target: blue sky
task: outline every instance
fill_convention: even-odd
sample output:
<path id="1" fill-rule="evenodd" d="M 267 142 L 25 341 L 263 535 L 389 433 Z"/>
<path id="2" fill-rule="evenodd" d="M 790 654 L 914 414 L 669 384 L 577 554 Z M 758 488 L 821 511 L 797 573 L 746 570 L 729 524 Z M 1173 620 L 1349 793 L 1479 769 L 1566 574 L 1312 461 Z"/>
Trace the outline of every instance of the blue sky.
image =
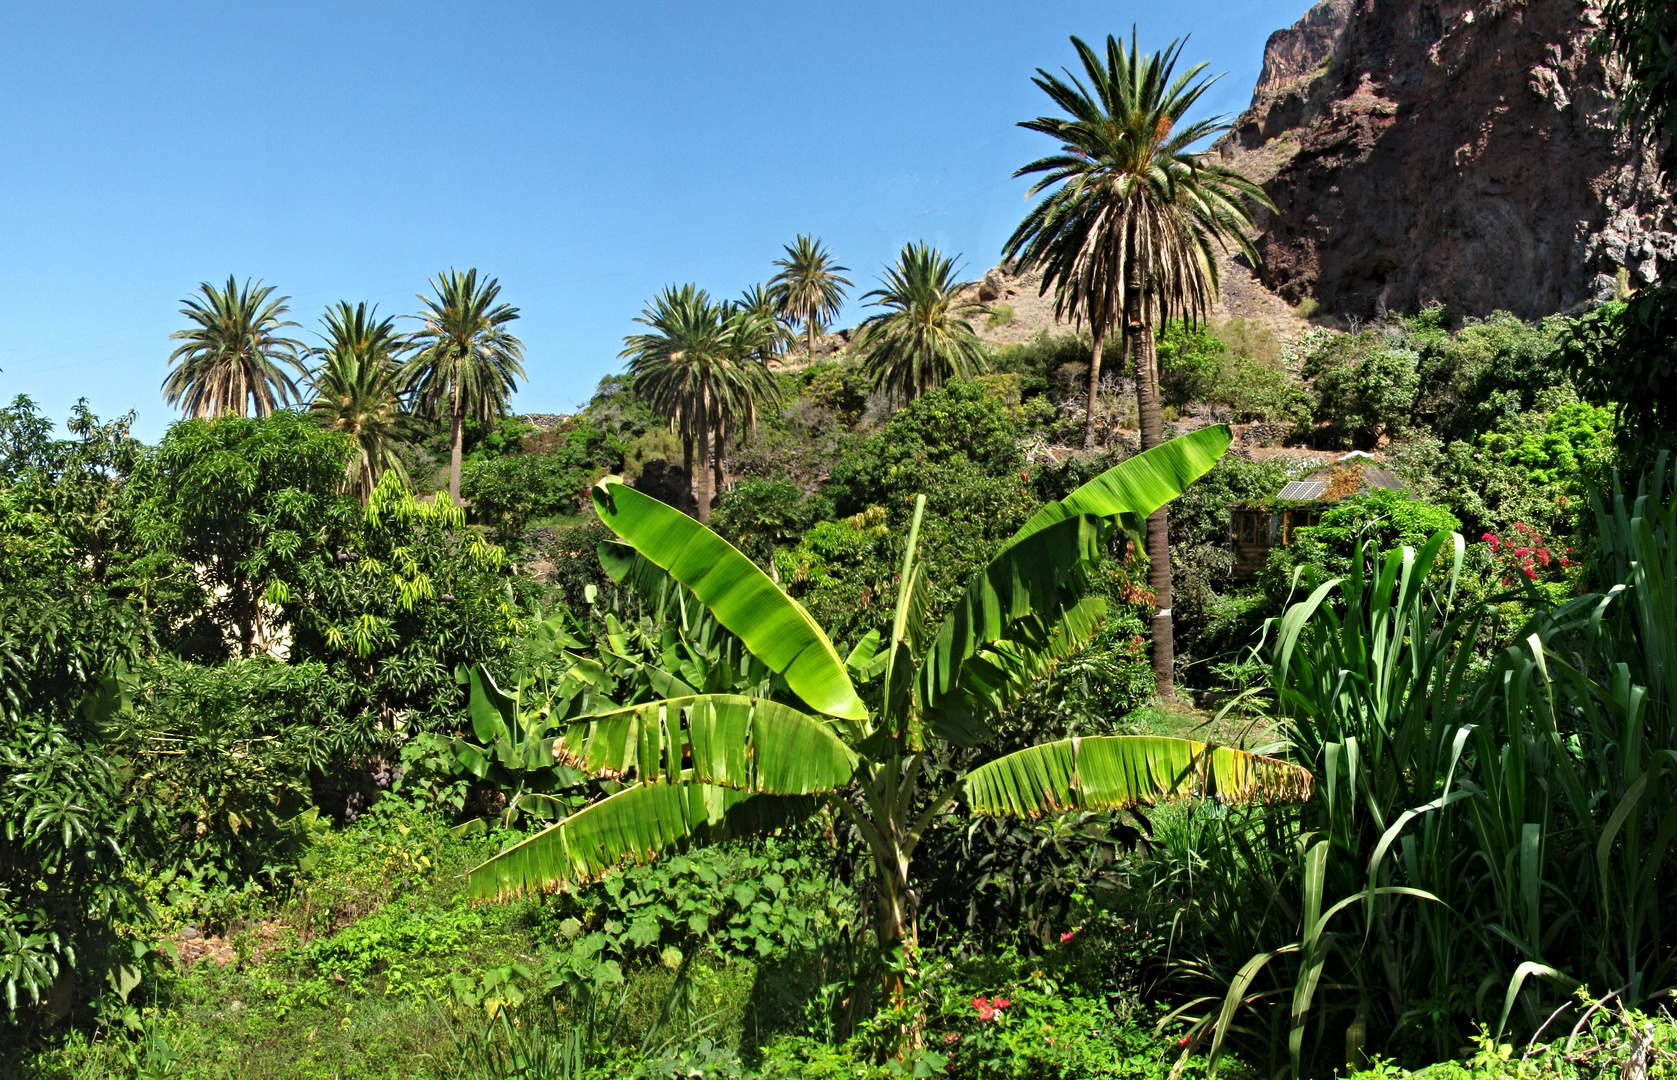
<path id="1" fill-rule="evenodd" d="M 286 292 L 310 342 L 324 307 L 339 299 L 376 301 L 382 313 L 407 313 L 437 271 L 474 266 L 501 279 L 504 298 L 520 307 L 529 378 L 514 402 L 519 412 L 571 411 L 618 362 L 615 355 L 643 305 L 663 284 L 691 281 L 725 296 L 768 277 L 782 245 L 801 230 L 819 234 L 852 270 L 859 295 L 906 240 L 925 240 L 962 257 L 970 278 L 992 265 L 1026 205 L 1012 169 L 1047 150 L 1046 140 L 1012 125 L 1045 110 L 1046 99 L 1029 81 L 1035 68 L 1071 64 L 1070 33 L 1094 40 L 1139 24 L 1144 49 L 1192 33 L 1185 56 L 1228 74 L 1206 99 L 1209 112 L 1236 113 L 1248 103 L 1268 32 L 1295 21 L 1309 2 L 993 3 L 587 4 L 8 4 L 0 12 L 0 399 L 27 392 L 56 420 L 81 396 L 103 417 L 135 409 L 137 434 L 154 441 L 171 418 L 159 392 L 181 301 L 203 280 L 260 278 Z M 865 315 L 853 301 L 840 325 Z"/>

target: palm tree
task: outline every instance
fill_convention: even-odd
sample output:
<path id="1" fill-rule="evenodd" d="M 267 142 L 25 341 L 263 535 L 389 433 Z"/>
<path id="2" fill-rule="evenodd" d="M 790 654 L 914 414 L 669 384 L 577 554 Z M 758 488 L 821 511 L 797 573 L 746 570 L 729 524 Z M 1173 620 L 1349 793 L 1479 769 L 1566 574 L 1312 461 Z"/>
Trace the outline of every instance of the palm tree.
<path id="1" fill-rule="evenodd" d="M 1146 515 L 1212 466 L 1230 444 L 1228 427 L 1203 429 L 1120 464 L 1034 516 L 969 582 L 951 613 L 938 624 L 925 621 L 929 583 L 916 549 L 926 497 L 918 497 L 906 541 L 891 636 L 870 633 L 845 660 L 810 616 L 744 556 L 700 524 L 609 476 L 593 489 L 597 515 L 629 546 L 600 556 L 612 577 L 665 593 L 672 578 L 741 641 L 763 678 L 744 691 L 701 692 L 670 671 L 664 699 L 620 706 L 603 700 L 593 714 L 566 716 L 530 699 L 527 711 L 560 763 L 621 782 L 621 788 L 485 862 L 468 874 L 471 895 L 486 898 L 592 880 L 630 860 L 645 861 L 685 845 L 751 835 L 828 809 L 852 823 L 873 857 L 873 927 L 881 950 L 898 949 L 908 971 L 916 964 L 917 904 L 909 885 L 913 854 L 924 831 L 955 802 L 978 814 L 1032 818 L 1068 810 L 1112 810 L 1194 794 L 1231 802 L 1309 797 L 1313 778 L 1298 766 L 1232 749 L 1159 736 L 1100 736 L 1065 739 L 994 757 L 922 797 L 918 787 L 955 748 L 978 748 L 995 740 L 994 724 L 1031 686 L 1098 634 L 1106 607 L 1089 578 L 1112 528 Z M 472 714 L 516 715 L 526 704 L 498 692 L 481 669 L 474 681 Z M 886 975 L 886 991 L 901 1005 L 903 971 Z M 855 686 L 868 685 L 869 707 Z"/>
<path id="2" fill-rule="evenodd" d="M 815 341 L 826 321 L 837 315 L 845 295 L 844 290 L 852 284 L 843 274 L 848 268 L 837 265 L 819 240 L 809 235 L 799 234 L 792 245 L 785 246 L 787 258 L 773 262 L 780 270 L 769 282 L 779 315 L 795 323 L 802 323 L 807 334 L 808 356 L 812 362 Z"/>
<path id="3" fill-rule="evenodd" d="M 759 284 L 750 286 L 743 291 L 739 300 L 735 302 L 736 306 L 750 312 L 763 323 L 767 330 L 763 348 L 755 357 L 765 364 L 782 356 L 795 340 L 795 335 L 785 318 L 779 310 L 773 288 Z"/>
<path id="4" fill-rule="evenodd" d="M 475 267 L 463 275 L 452 269 L 431 282 L 435 297 L 418 296 L 427 310 L 416 317 L 423 325 L 411 338 L 417 350 L 404 366 L 404 388 L 413 394 L 417 406 L 428 412 L 446 414 L 449 420 L 451 445 L 449 494 L 458 504 L 463 450 L 463 422 L 469 418 L 485 423 L 505 414 L 516 380 L 525 377 L 522 365 L 523 345 L 506 327 L 520 316 L 517 308 L 496 302 L 500 289 L 497 279 L 487 278 L 480 287 Z"/>
<path id="5" fill-rule="evenodd" d="M 185 341 L 167 359 L 173 369 L 162 385 L 168 406 L 181 405 L 184 416 L 199 418 L 246 414 L 247 403 L 260 419 L 297 397 L 297 386 L 279 365 L 284 363 L 303 373 L 299 355 L 303 343 L 281 335 L 282 329 L 300 325 L 284 318 L 289 297 L 273 298 L 274 288 L 258 282 L 253 287 L 248 279 L 242 289 L 231 274 L 224 290 L 205 282 L 200 284 L 201 297 L 188 297 L 181 311 L 194 325 L 170 335 L 172 339 Z"/>
<path id="6" fill-rule="evenodd" d="M 726 450 L 743 422 L 755 434 L 758 406 L 779 403 L 782 387 L 767 365 L 770 358 L 778 354 L 785 332 L 785 325 L 759 305 L 751 304 L 752 292 L 748 290 L 744 301 L 725 302 L 722 306 L 723 349 L 731 365 L 723 388 L 727 392 L 717 396 L 713 419 L 716 432 L 714 444 L 715 490 L 720 493 L 724 484 L 723 463 Z"/>
<path id="7" fill-rule="evenodd" d="M 666 287 L 635 321 L 649 328 L 650 332 L 625 336 L 623 353 L 635 393 L 655 409 L 668 416 L 682 439 L 685 470 L 696 486 L 697 515 L 700 521 L 708 521 L 711 497 L 711 436 L 720 399 L 728 397 L 729 369 L 733 366 L 725 328 L 723 307 L 712 302 L 707 292 L 690 283 L 679 287 Z"/>
<path id="8" fill-rule="evenodd" d="M 308 408 L 325 426 L 353 437 L 359 450 L 346 468 L 346 486 L 355 491 L 365 506 L 384 471 L 394 471 L 405 486 L 409 480 L 395 445 L 405 440 L 408 417 L 403 407 L 401 354 L 407 349 L 406 339 L 395 331 L 394 318 L 377 319 L 375 309 L 342 301 L 323 316 L 325 346 L 311 351 L 321 364 L 309 377 L 315 395 Z"/>
<path id="9" fill-rule="evenodd" d="M 867 293 L 863 299 L 878 298 L 873 305 L 887 310 L 867 320 L 861 328 L 860 347 L 864 357 L 864 370 L 883 393 L 908 401 L 952 378 L 968 379 L 988 369 L 986 350 L 968 318 L 988 313 L 988 306 L 960 295 L 974 283 L 957 281 L 954 262 L 922 242 L 905 245 L 895 266 L 887 269 L 881 280 L 883 287 Z"/>
<path id="10" fill-rule="evenodd" d="M 1054 287 L 1057 316 L 1088 324 L 1093 336 L 1084 449 L 1093 450 L 1103 343 L 1108 332 L 1121 318 L 1125 348 L 1136 367 L 1142 449 L 1159 445 L 1164 438 L 1154 340 L 1155 327 L 1171 317 L 1193 322 L 1205 317 L 1218 285 L 1214 245 L 1226 251 L 1232 246 L 1256 265 L 1258 256 L 1247 235 L 1253 217 L 1243 198 L 1274 208 L 1260 188 L 1231 169 L 1195 157 L 1190 147 L 1228 128 L 1219 117 L 1183 124 L 1183 117 L 1215 80 L 1199 78 L 1203 63 L 1172 79 L 1182 43 L 1174 40 L 1163 52 L 1140 58 L 1134 33 L 1128 53 L 1109 35 L 1104 58 L 1073 36 L 1089 85 L 1067 71 L 1065 80 L 1040 69 L 1034 81 L 1066 115 L 1038 117 L 1018 125 L 1058 140 L 1061 152 L 1026 164 L 1014 176 L 1040 175 L 1029 194 L 1055 189 L 1029 212 L 1005 245 L 1004 257 L 1043 271 L 1042 292 Z M 1146 545 L 1158 610 L 1152 629 L 1154 670 L 1161 697 L 1172 698 L 1174 657 L 1166 512 L 1162 507 L 1147 524 Z"/>

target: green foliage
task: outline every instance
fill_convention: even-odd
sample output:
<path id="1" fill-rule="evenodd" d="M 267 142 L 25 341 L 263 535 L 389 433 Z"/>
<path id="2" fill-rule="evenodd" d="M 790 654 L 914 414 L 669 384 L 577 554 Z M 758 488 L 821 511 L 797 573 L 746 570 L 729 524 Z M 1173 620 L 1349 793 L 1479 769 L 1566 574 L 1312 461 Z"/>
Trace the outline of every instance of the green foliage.
<path id="1" fill-rule="evenodd" d="M 1677 427 L 1677 399 L 1673 399 L 1673 386 L 1677 386 L 1677 331 L 1677 283 L 1668 282 L 1642 290 L 1627 301 L 1613 301 L 1572 321 L 1563 339 L 1564 362 L 1586 400 L 1615 404 L 1628 448 L 1644 456 L 1656 448 L 1669 446 Z"/>
<path id="2" fill-rule="evenodd" d="M 121 774 L 101 748 L 77 741 L 58 724 L 33 716 L 20 723 L 8 723 L 0 737 L 0 983 L 8 1020 L 19 1020 L 21 1011 L 53 999 L 53 1011 L 61 1016 L 69 1011 L 79 981 L 81 994 L 95 993 L 106 972 L 134 964 L 117 935 L 116 920 L 134 917 L 136 897 L 124 875 L 126 852 L 135 838 L 135 820 L 142 808 L 123 799 Z"/>
<path id="3" fill-rule="evenodd" d="M 1403 545 L 1419 547 L 1437 532 L 1459 532 L 1462 524 L 1446 508 L 1415 499 L 1400 491 L 1374 489 L 1347 497 L 1325 511 L 1317 525 L 1296 531 L 1297 540 L 1289 547 L 1273 549 L 1264 572 L 1271 592 L 1281 596 L 1289 591 L 1294 568 L 1314 565 L 1324 577 L 1348 574 L 1366 545 L 1372 544 L 1374 552 L 1385 552 Z"/>
<path id="4" fill-rule="evenodd" d="M 1540 400 L 1567 384 L 1560 348 L 1564 320 L 1550 319 L 1532 326 L 1505 312 L 1480 320 L 1469 320 L 1455 334 L 1448 333 L 1449 312 L 1436 305 L 1399 324 L 1406 344 L 1418 353 L 1419 386 L 1414 407 L 1418 416 L 1428 418 L 1440 438 L 1472 440 L 1481 433 L 1508 425 L 1524 412 L 1543 409 Z"/>
<path id="5" fill-rule="evenodd" d="M 605 472 L 582 438 L 549 453 L 496 456 L 472 462 L 462 473 L 461 495 L 470 502 L 476 520 L 494 528 L 501 542 L 519 541 L 531 519 L 574 516 L 586 502 L 588 487 Z"/>
<path id="6" fill-rule="evenodd" d="M 378 718 L 362 728 L 361 753 L 387 749 L 399 723 L 413 731 L 454 726 L 461 696 L 454 675 L 459 668 L 503 655 L 522 625 L 502 550 L 465 527 L 464 514 L 444 496 L 418 501 L 386 474 L 363 513 L 353 515 L 344 537 L 306 562 L 279 607 L 290 623 L 294 659 L 319 661 L 359 691 L 346 706 L 350 714 Z"/>
<path id="7" fill-rule="evenodd" d="M 301 586 L 305 566 L 326 557 L 347 540 L 354 521 L 353 502 L 341 493 L 341 481 L 354 444 L 347 436 L 326 432 L 301 415 L 283 411 L 265 419 L 189 420 L 174 424 L 134 477 L 144 494 L 139 527 L 148 543 L 200 568 L 206 587 L 204 611 L 220 630 L 224 641 L 214 645 L 249 656 L 267 647 L 278 631 L 271 608 Z M 194 612 L 178 612 L 176 618 L 189 618 Z"/>
<path id="8" fill-rule="evenodd" d="M 614 978 L 637 963 L 658 962 L 674 967 L 696 949 L 720 958 L 775 963 L 808 956 L 857 917 L 856 902 L 848 888 L 833 881 L 822 866 L 815 843 L 772 840 L 756 846 L 734 845 L 701 848 L 661 861 L 629 867 L 588 888 L 549 899 L 538 915 L 539 932 L 559 948 L 555 969 L 584 982 L 597 981 L 596 969 L 605 964 Z"/>
<path id="9" fill-rule="evenodd" d="M 787 481 L 748 479 L 742 481 L 724 495 L 713 510 L 713 528 L 758 563 L 766 566 L 772 562 L 777 549 L 797 544 L 801 536 L 817 522 L 831 515 L 831 506 L 824 497 L 807 497 L 801 487 Z"/>
<path id="10" fill-rule="evenodd" d="M 350 687 L 338 683 L 322 664 L 283 665 L 264 658 L 228 661 L 213 668 L 162 657 L 137 672 L 133 714 L 119 725 L 111 746 L 129 766 L 125 795 L 151 810 L 150 863 L 174 894 L 235 892 L 251 880 L 271 889 L 288 878 L 301 854 L 299 817 L 313 802 L 311 775 L 328 768 L 333 743 L 343 739 Z"/>
<path id="11" fill-rule="evenodd" d="M 1305 355 L 1302 372 L 1315 397 L 1314 421 L 1326 429 L 1318 435 L 1330 444 L 1371 450 L 1382 436 L 1401 436 L 1409 427 L 1419 385 L 1418 355 L 1398 331 L 1382 329 L 1345 334 L 1311 330 L 1299 345 Z"/>
<path id="12" fill-rule="evenodd" d="M 1610 456 L 1614 427 L 1610 410 L 1574 400 L 1542 414 L 1512 431 L 1489 433 L 1481 437 L 1480 445 L 1489 454 L 1496 455 L 1520 472 L 1528 483 L 1535 486 L 1560 487 L 1574 495 L 1581 493 L 1584 478 L 1599 472 Z"/>

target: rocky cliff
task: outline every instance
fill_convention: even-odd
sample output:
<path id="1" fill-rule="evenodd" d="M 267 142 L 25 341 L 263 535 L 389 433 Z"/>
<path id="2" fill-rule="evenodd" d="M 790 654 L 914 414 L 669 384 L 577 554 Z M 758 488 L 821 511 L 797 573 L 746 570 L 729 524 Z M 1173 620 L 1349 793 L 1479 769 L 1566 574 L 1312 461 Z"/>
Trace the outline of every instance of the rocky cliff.
<path id="1" fill-rule="evenodd" d="M 1366 317 L 1442 301 L 1464 315 L 1479 315 L 1502 309 L 1532 318 L 1613 294 L 1617 277 L 1634 287 L 1654 279 L 1660 260 L 1677 259 L 1677 219 L 1670 196 L 1650 158 L 1615 126 L 1617 76 L 1590 47 L 1600 0 L 1322 0 L 1294 26 L 1271 35 L 1252 105 L 1216 149 L 1268 189 L 1278 212 L 1262 215 L 1263 282 L 1292 303 L 1314 296 L 1325 312 Z"/>

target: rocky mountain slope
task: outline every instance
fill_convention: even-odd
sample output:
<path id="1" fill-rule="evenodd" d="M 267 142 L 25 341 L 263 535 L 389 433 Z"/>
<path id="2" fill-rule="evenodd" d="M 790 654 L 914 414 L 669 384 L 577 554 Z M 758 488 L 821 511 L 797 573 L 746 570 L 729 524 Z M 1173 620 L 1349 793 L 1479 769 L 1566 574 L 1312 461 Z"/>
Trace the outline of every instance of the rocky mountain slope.
<path id="1" fill-rule="evenodd" d="M 1294 26 L 1271 35 L 1252 105 L 1217 147 L 1224 159 L 1265 184 L 1278 209 L 1262 218 L 1263 281 L 1291 302 L 1313 296 L 1327 312 L 1367 317 L 1441 301 L 1465 315 L 1502 309 L 1532 318 L 1612 295 L 1619 276 L 1632 287 L 1654 280 L 1660 260 L 1677 258 L 1677 222 L 1669 192 L 1648 157 L 1615 125 L 1617 76 L 1591 48 L 1600 0 L 1322 0 Z"/>

